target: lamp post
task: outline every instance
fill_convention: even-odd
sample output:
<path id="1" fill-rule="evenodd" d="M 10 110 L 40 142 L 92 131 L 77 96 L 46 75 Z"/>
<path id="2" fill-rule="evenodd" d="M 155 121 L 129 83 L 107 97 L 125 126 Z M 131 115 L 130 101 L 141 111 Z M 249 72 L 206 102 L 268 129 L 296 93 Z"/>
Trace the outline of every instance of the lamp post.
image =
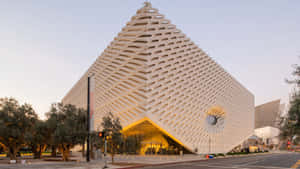
<path id="1" fill-rule="evenodd" d="M 88 163 L 90 160 L 90 110 L 91 112 L 90 105 L 90 101 L 91 97 L 90 99 L 91 85 L 91 78 L 93 77 L 94 73 L 93 73 L 89 75 L 87 79 L 87 145 L 86 160 Z"/>
<path id="2" fill-rule="evenodd" d="M 87 145 L 86 160 L 88 163 L 90 160 L 90 76 L 88 76 L 87 83 Z"/>

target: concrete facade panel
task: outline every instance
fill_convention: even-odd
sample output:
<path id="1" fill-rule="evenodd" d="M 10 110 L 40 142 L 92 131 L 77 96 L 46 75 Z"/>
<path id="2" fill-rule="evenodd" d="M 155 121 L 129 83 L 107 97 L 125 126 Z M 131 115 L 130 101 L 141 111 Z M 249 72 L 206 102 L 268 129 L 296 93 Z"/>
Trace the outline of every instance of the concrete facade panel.
<path id="1" fill-rule="evenodd" d="M 253 134 L 254 126 L 254 96 L 218 64 L 212 59 L 173 24 L 148 3 L 137 12 L 88 70 L 63 99 L 63 103 L 75 104 L 80 107 L 86 107 L 87 89 L 87 76 L 93 73 L 95 80 L 95 112 L 94 129 L 101 129 L 101 119 L 109 112 L 120 118 L 121 124 L 125 127 L 143 118 L 148 118 L 182 143 L 191 151 L 199 154 L 204 153 L 217 153 L 230 151 L 235 146 L 239 144 Z M 211 124 L 210 120 L 217 120 L 216 124 Z M 216 119 L 210 118 L 208 116 L 216 117 Z"/>

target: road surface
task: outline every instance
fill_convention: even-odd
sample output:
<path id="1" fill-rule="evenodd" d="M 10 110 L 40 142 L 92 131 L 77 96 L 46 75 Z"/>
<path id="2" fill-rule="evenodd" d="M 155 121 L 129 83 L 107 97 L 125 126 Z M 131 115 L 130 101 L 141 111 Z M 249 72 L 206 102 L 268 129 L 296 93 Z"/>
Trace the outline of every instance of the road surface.
<path id="1" fill-rule="evenodd" d="M 271 154 L 261 154 L 257 155 L 245 156 L 234 157 L 214 159 L 194 161 L 195 162 L 184 162 L 169 164 L 164 164 L 149 166 L 139 167 L 137 168 L 144 169 L 275 169 L 300 168 L 300 153 L 277 153 Z M 18 164 L 12 165 L 14 164 L 0 164 L 0 169 L 20 169 L 18 168 L 27 169 L 101 169 L 104 164 L 96 163 L 78 163 L 70 162 L 72 163 L 67 162 L 53 163 L 49 162 L 46 164 L 42 162 L 38 164 L 28 164 L 24 165 Z M 112 168 L 122 168 L 122 166 L 115 166 Z M 136 168 L 137 166 L 133 167 Z"/>
<path id="2" fill-rule="evenodd" d="M 173 164 L 142 167 L 144 169 L 275 169 L 300 168 L 300 153 L 278 153 L 276 154 L 269 154 L 252 156 L 227 158 L 215 159 L 193 162 L 188 162 Z"/>

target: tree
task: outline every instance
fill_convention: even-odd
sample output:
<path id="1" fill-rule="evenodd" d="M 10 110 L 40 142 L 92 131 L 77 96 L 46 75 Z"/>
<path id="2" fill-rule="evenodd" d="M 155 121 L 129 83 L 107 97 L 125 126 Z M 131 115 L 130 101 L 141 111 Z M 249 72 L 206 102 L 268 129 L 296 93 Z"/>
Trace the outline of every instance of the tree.
<path id="1" fill-rule="evenodd" d="M 112 164 L 114 161 L 114 156 L 119 150 L 121 146 L 122 142 L 122 132 L 121 134 L 122 127 L 120 123 L 119 118 L 115 118 L 112 113 L 109 113 L 108 116 L 103 117 L 102 122 L 101 124 L 103 128 L 103 132 L 104 132 L 108 142 L 108 149 L 111 154 L 112 160 Z"/>
<path id="2" fill-rule="evenodd" d="M 56 103 L 58 104 L 52 104 L 51 111 L 46 115 L 49 117 L 47 121 L 48 124 L 50 129 L 54 130 L 51 136 L 51 137 L 50 141 L 52 145 L 57 147 L 58 148 L 60 152 L 62 152 L 64 162 L 69 160 L 70 150 L 73 147 L 77 144 L 81 144 L 84 140 L 86 137 L 87 133 L 86 128 L 84 125 L 86 120 L 86 115 L 85 117 L 86 112 L 85 110 L 78 108 L 77 109 L 74 105 L 68 104 L 65 105 L 61 103 Z"/>
<path id="3" fill-rule="evenodd" d="M 17 153 L 21 147 L 23 145 L 26 143 L 25 136 L 28 132 L 31 132 L 34 125 L 34 123 L 37 119 L 37 115 L 31 105 L 27 104 L 19 105 L 18 101 L 16 99 L 12 98 L 1 98 L 0 101 L 0 141 L 5 147 L 11 160 L 15 160 L 16 158 Z"/>
<path id="4" fill-rule="evenodd" d="M 47 143 L 48 137 L 49 139 L 49 134 L 47 130 L 47 125 L 45 121 L 37 120 L 36 120 L 30 132 L 28 132 L 25 134 L 26 144 L 31 147 L 31 149 L 34 155 L 34 158 L 41 158 L 42 152 L 46 149 Z"/>
<path id="5" fill-rule="evenodd" d="M 294 70 L 292 74 L 294 77 L 294 79 L 290 80 L 286 80 L 288 83 L 296 85 L 295 86 L 295 90 L 293 94 L 292 95 L 290 103 L 290 108 L 286 117 L 281 120 L 281 131 L 280 136 L 282 140 L 288 140 L 293 141 L 293 139 L 300 135 L 300 88 L 300 66 L 298 65 L 294 65 Z"/>
<path id="6" fill-rule="evenodd" d="M 83 145 L 82 146 L 82 156 L 86 155 L 85 154 L 84 151 L 85 153 L 85 143 L 87 136 L 86 125 L 87 127 L 87 114 L 85 110 L 83 109 L 78 109 L 76 117 L 77 126 L 77 130 L 78 129 L 80 133 L 78 134 L 82 133 L 80 137 L 81 138 L 78 138 L 80 142 L 79 144 Z"/>
<path id="7" fill-rule="evenodd" d="M 52 104 L 49 112 L 47 113 L 46 114 L 47 119 L 45 123 L 46 123 L 48 136 L 47 144 L 51 147 L 51 155 L 52 157 L 56 157 L 56 151 L 58 146 L 56 145 L 54 140 L 53 133 L 55 132 L 57 125 L 57 120 L 59 115 L 58 114 L 58 109 L 57 109 L 59 105 L 57 104 Z"/>
<path id="8" fill-rule="evenodd" d="M 294 66 L 293 64 L 294 72 L 293 70 L 292 74 L 294 77 L 294 79 L 286 80 L 286 82 L 292 84 L 296 84 L 299 89 L 300 85 L 300 65 L 295 64 Z"/>
<path id="9" fill-rule="evenodd" d="M 281 122 L 280 135 L 281 141 L 282 139 L 285 143 L 288 140 L 292 140 L 292 139 L 295 134 L 295 127 L 292 120 L 291 122 L 288 117 L 284 118 L 283 118 Z"/>

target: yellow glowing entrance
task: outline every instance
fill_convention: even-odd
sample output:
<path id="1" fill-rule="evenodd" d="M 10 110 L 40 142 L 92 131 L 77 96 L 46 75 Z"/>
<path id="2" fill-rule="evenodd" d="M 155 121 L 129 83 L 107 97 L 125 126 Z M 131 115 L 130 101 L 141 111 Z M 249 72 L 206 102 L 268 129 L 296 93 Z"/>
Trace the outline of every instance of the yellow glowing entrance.
<path id="1" fill-rule="evenodd" d="M 177 154 L 182 150 L 186 152 L 188 152 L 187 151 L 182 143 L 163 129 L 161 128 L 149 119 L 148 118 L 144 118 L 124 128 L 122 132 L 125 136 L 129 136 L 138 135 L 142 137 L 141 141 L 141 145 L 140 154 Z"/>

